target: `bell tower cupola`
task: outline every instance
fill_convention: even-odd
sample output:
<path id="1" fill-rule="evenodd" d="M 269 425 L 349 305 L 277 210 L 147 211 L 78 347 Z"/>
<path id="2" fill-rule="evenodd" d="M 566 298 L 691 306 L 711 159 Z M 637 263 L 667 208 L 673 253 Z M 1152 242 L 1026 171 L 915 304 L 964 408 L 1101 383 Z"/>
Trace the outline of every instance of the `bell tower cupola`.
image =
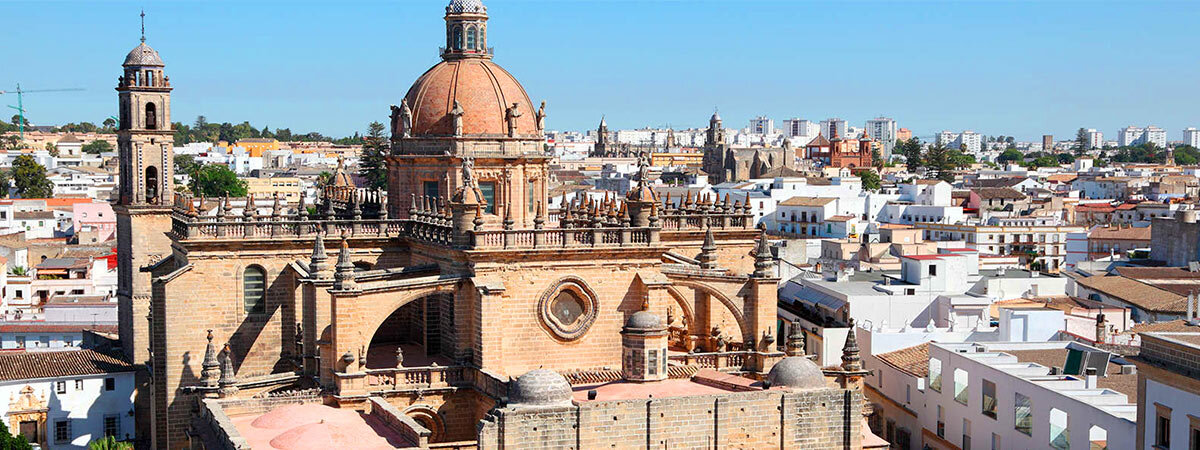
<path id="1" fill-rule="evenodd" d="M 170 93 L 172 89 L 169 79 L 164 72 L 164 63 L 157 51 L 145 43 L 144 11 L 141 43 L 126 55 L 123 65 L 123 73 L 118 79 L 117 89 L 119 101 L 118 153 L 120 165 L 120 204 L 131 205 L 166 205 L 172 190 L 173 133 L 170 118 Z"/>
<path id="2" fill-rule="evenodd" d="M 467 58 L 491 58 L 493 52 L 487 45 L 487 9 L 480 0 L 452 0 L 446 8 L 446 45 L 442 49 L 441 55 L 444 60 L 449 60 Z"/>

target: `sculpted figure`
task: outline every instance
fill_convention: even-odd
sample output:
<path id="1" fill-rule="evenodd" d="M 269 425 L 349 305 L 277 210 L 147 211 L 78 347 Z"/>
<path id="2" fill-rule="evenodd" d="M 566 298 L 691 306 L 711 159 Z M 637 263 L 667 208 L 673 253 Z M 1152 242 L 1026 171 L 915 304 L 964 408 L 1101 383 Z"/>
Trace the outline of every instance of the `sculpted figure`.
<path id="1" fill-rule="evenodd" d="M 546 102 L 543 100 L 540 105 L 535 117 L 536 121 L 536 128 L 539 133 L 545 132 L 544 131 L 546 113 L 545 112 Z"/>
<path id="2" fill-rule="evenodd" d="M 514 102 L 511 107 L 507 108 L 505 116 L 508 130 L 508 137 L 516 137 L 517 119 L 524 114 L 519 111 L 519 102 Z"/>
<path id="3" fill-rule="evenodd" d="M 402 100 L 400 108 L 400 118 L 402 127 L 401 132 L 403 137 L 411 137 L 412 119 L 412 112 L 409 106 L 406 98 Z"/>
<path id="4" fill-rule="evenodd" d="M 458 101 L 459 100 L 454 100 L 453 107 L 449 113 L 452 117 L 454 132 L 454 136 L 462 136 L 463 132 L 463 120 L 462 118 L 465 112 Z"/>

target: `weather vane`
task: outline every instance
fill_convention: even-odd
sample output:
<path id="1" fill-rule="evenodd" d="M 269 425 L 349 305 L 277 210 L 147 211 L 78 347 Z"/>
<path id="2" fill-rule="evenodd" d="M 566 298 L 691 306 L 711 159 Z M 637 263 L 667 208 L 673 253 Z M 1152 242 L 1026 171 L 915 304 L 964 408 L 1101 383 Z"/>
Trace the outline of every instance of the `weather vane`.
<path id="1" fill-rule="evenodd" d="M 143 9 L 140 14 L 141 20 L 141 37 L 140 39 L 143 44 L 145 41 L 145 33 L 144 20 L 145 14 Z"/>

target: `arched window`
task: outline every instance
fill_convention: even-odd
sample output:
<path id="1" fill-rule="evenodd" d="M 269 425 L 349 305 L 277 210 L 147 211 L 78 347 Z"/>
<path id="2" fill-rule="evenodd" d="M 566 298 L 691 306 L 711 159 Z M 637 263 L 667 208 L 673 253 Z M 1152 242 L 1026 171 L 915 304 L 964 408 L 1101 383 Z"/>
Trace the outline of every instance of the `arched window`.
<path id="1" fill-rule="evenodd" d="M 245 269 L 243 276 L 243 291 L 244 311 L 248 314 L 257 314 L 265 312 L 265 270 L 259 266 L 250 266 Z"/>
<path id="2" fill-rule="evenodd" d="M 462 31 L 463 31 L 461 26 L 455 26 L 453 29 L 453 50 L 462 50 Z"/>
<path id="3" fill-rule="evenodd" d="M 147 70 L 146 72 L 146 76 L 147 86 L 155 86 L 156 73 L 152 70 Z"/>
<path id="4" fill-rule="evenodd" d="M 145 128 L 153 130 L 157 128 L 156 107 L 154 103 L 147 103 L 145 109 Z"/>
<path id="5" fill-rule="evenodd" d="M 467 31 L 466 44 L 466 48 L 469 50 L 476 50 L 477 34 L 477 30 L 475 26 L 470 26 Z"/>
<path id="6" fill-rule="evenodd" d="M 156 204 L 158 196 L 158 187 L 159 179 L 157 167 L 151 166 L 146 168 L 145 172 L 146 194 L 146 199 L 147 203 Z"/>

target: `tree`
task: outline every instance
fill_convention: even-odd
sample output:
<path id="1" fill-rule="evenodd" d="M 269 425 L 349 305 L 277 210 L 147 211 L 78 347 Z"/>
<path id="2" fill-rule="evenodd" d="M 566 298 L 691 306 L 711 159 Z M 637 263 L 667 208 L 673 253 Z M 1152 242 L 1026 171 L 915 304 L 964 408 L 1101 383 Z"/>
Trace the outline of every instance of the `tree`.
<path id="1" fill-rule="evenodd" d="M 21 114 L 15 114 L 10 118 L 10 123 L 15 126 L 17 126 L 23 123 L 25 128 L 29 128 L 31 125 L 27 118 L 22 118 Z"/>
<path id="2" fill-rule="evenodd" d="M 175 171 L 175 173 L 183 174 L 187 174 L 189 177 L 194 175 L 194 172 L 202 166 L 194 160 L 196 159 L 192 155 L 184 154 L 176 154 L 173 160 Z"/>
<path id="3" fill-rule="evenodd" d="M 865 190 L 877 191 L 882 187 L 880 175 L 872 170 L 862 170 L 857 174 L 862 182 L 862 188 Z"/>
<path id="4" fill-rule="evenodd" d="M 16 186 L 16 192 L 22 198 L 49 198 L 53 196 L 53 184 L 47 177 L 45 167 L 40 164 L 30 155 L 20 155 L 13 162 L 12 177 Z"/>
<path id="5" fill-rule="evenodd" d="M 81 150 L 85 153 L 99 155 L 99 154 L 112 151 L 113 147 L 105 140 L 95 140 L 84 145 Z"/>
<path id="6" fill-rule="evenodd" d="M 969 167 L 977 162 L 975 156 L 972 155 L 959 150 L 950 150 L 948 153 L 948 159 L 954 167 L 960 169 Z"/>
<path id="7" fill-rule="evenodd" d="M 112 129 L 116 128 L 117 124 L 116 120 L 110 117 L 105 119 L 102 123 L 103 127 L 106 129 L 111 131 Z"/>
<path id="8" fill-rule="evenodd" d="M 954 181 L 954 176 L 955 162 L 950 150 L 940 143 L 932 146 L 926 151 L 923 157 L 924 166 L 930 178 L 938 179 L 949 183 Z"/>
<path id="9" fill-rule="evenodd" d="M 106 436 L 106 437 L 94 440 L 88 444 L 88 450 L 133 450 L 133 445 L 127 442 L 123 442 L 116 440 L 116 438 L 112 436 Z"/>
<path id="10" fill-rule="evenodd" d="M 872 146 L 872 165 L 877 168 L 883 167 L 884 163 L 881 153 L 878 147 Z"/>
<path id="11" fill-rule="evenodd" d="M 238 178 L 236 174 L 227 167 L 219 164 L 205 165 L 194 171 L 189 188 L 194 195 L 210 197 L 218 197 L 227 195 L 233 197 L 243 197 L 247 195 L 247 186 L 246 182 Z"/>
<path id="12" fill-rule="evenodd" d="M 1077 131 L 1075 146 L 1075 155 L 1082 155 L 1085 151 L 1089 149 L 1090 144 L 1088 136 L 1087 130 L 1083 128 L 1079 128 Z"/>
<path id="13" fill-rule="evenodd" d="M 58 157 L 60 154 L 57 146 L 53 143 L 48 142 L 45 147 L 45 148 L 52 157 Z"/>
<path id="14" fill-rule="evenodd" d="M 1015 161 L 1018 162 L 1022 161 L 1024 158 L 1024 154 L 1020 151 L 1014 148 L 1009 148 L 1003 152 L 997 158 L 997 162 L 1004 164 Z"/>
<path id="15" fill-rule="evenodd" d="M 325 186 L 330 184 L 333 178 L 333 174 L 327 171 L 322 171 L 317 178 L 317 186 Z"/>
<path id="16" fill-rule="evenodd" d="M 909 172 L 914 173 L 922 166 L 921 142 L 916 136 L 907 140 L 898 141 L 895 149 L 901 154 L 905 156 L 907 168 Z"/>
<path id="17" fill-rule="evenodd" d="M 1061 153 L 1056 156 L 1060 164 L 1072 164 L 1076 159 L 1074 155 L 1067 153 Z"/>
<path id="18" fill-rule="evenodd" d="M 387 174 L 386 157 L 388 150 L 386 139 L 383 133 L 384 125 L 376 121 L 370 123 L 368 127 L 368 135 L 364 140 L 359 165 L 359 172 L 367 181 L 367 187 L 375 189 L 385 189 L 387 184 Z"/>
<path id="19" fill-rule="evenodd" d="M 23 435 L 12 436 L 9 431 L 5 422 L 7 421 L 0 421 L 0 450 L 32 450 L 32 446 Z"/>

